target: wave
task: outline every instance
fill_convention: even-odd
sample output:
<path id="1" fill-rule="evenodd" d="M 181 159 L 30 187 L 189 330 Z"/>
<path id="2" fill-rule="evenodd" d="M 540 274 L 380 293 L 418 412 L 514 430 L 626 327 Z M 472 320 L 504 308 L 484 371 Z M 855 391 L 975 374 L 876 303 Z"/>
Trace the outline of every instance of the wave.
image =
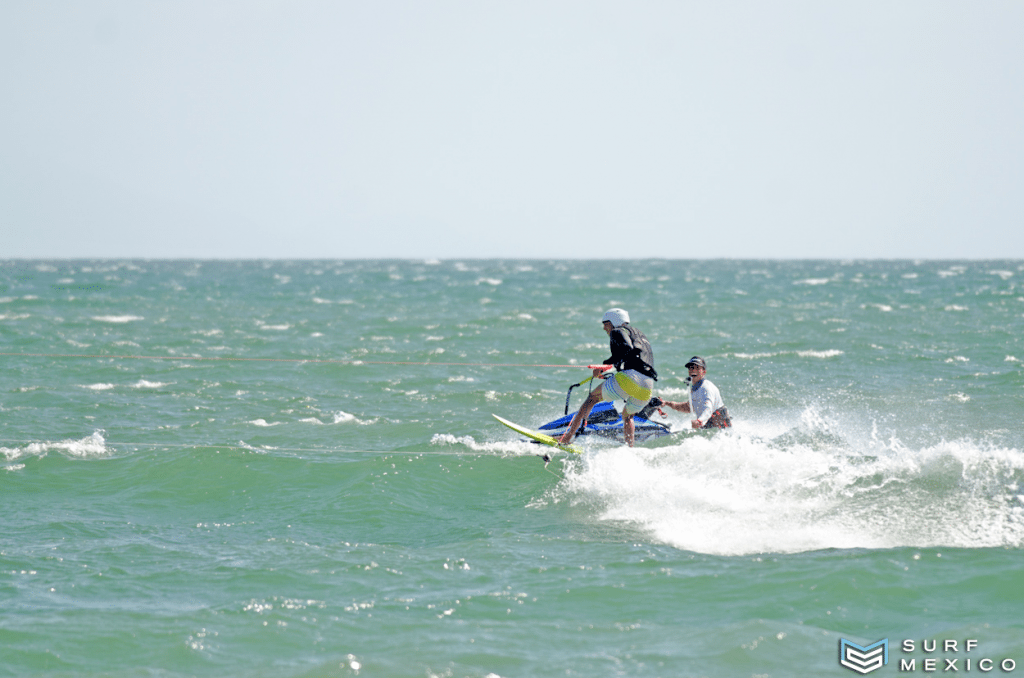
<path id="1" fill-rule="evenodd" d="M 362 420 L 355 415 L 340 410 L 332 414 L 332 424 L 345 424 L 368 425 L 377 423 L 380 420 L 376 419 Z M 316 417 L 308 417 L 298 420 L 303 423 L 318 425 L 325 425 L 325 422 Z"/>
<path id="2" fill-rule="evenodd" d="M 689 551 L 720 555 L 800 552 L 836 548 L 955 547 L 959 548 L 1024 547 L 1024 454 L 1019 450 L 981 444 L 967 439 L 910 449 L 894 438 L 887 442 L 847 440 L 834 425 L 809 411 L 797 428 L 781 431 L 735 429 L 710 435 L 689 435 L 677 444 L 655 448 L 618 446 L 591 450 L 581 458 L 568 460 L 564 481 L 552 492 L 552 499 L 591 507 L 597 520 L 631 523 L 650 533 L 655 540 Z"/>
<path id="3" fill-rule="evenodd" d="M 338 424 L 351 423 L 362 424 L 371 423 L 359 419 L 357 416 L 340 410 L 333 414 L 333 423 Z"/>
<path id="4" fill-rule="evenodd" d="M 92 320 L 99 322 L 103 322 L 117 324 L 122 324 L 140 320 L 144 320 L 145 317 L 133 315 L 104 315 L 102 316 L 93 316 Z"/>
<path id="5" fill-rule="evenodd" d="M 377 423 L 378 419 L 363 420 L 354 415 L 340 410 L 331 415 L 331 422 L 326 422 L 317 417 L 305 417 L 298 420 L 299 423 L 318 425 L 335 424 L 345 424 L 368 425 Z M 263 418 L 258 418 L 245 422 L 260 427 L 269 427 L 280 426 L 287 422 L 274 421 L 270 422 Z"/>
<path id="6" fill-rule="evenodd" d="M 457 447 L 474 452 L 495 453 L 510 456 L 540 456 L 544 450 L 551 450 L 538 444 L 518 439 L 512 439 L 505 441 L 477 442 L 472 436 L 457 436 L 445 433 L 434 434 L 430 442 L 431 446 L 448 447 Z"/>
<path id="7" fill-rule="evenodd" d="M 140 389 L 152 389 L 163 388 L 170 385 L 168 382 L 151 382 L 144 379 L 141 379 L 135 383 L 130 385 L 131 388 Z"/>
<path id="8" fill-rule="evenodd" d="M 810 350 L 796 351 L 796 355 L 800 357 L 823 358 L 828 358 L 840 356 L 844 354 L 844 351 L 836 349 L 830 349 L 821 351 Z"/>
<path id="9" fill-rule="evenodd" d="M 111 452 L 107 447 L 102 431 L 95 431 L 91 436 L 76 440 L 67 440 L 56 442 L 33 442 L 22 447 L 14 448 L 0 447 L 0 455 L 9 463 L 20 461 L 28 457 L 44 457 L 50 452 L 57 452 L 73 458 L 92 458 L 108 456 Z"/>
<path id="10" fill-rule="evenodd" d="M 160 389 L 172 384 L 165 382 L 153 382 L 143 379 L 141 379 L 134 383 L 126 385 L 128 388 L 139 389 Z M 118 384 L 108 383 L 96 383 L 92 384 L 87 384 L 79 385 L 80 388 L 95 391 L 103 391 L 112 390 L 118 387 Z"/>
<path id="11" fill-rule="evenodd" d="M 737 352 L 730 355 L 738 359 L 757 360 L 792 355 L 804 358 L 813 358 L 826 359 L 841 356 L 845 354 L 844 350 L 836 349 L 826 349 L 822 350 L 795 350 L 789 351 L 767 352 L 749 353 Z"/>

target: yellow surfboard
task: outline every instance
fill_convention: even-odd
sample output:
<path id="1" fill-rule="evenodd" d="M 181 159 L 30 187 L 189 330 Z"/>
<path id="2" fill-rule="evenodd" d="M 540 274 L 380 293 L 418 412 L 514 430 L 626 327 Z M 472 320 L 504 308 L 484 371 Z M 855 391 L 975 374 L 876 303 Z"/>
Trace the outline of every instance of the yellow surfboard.
<path id="1" fill-rule="evenodd" d="M 509 428 L 533 440 L 569 453 L 582 454 L 583 450 L 581 446 L 574 444 L 563 444 L 553 437 L 537 431 L 526 428 L 505 419 L 495 414 L 491 414 L 495 419 Z"/>

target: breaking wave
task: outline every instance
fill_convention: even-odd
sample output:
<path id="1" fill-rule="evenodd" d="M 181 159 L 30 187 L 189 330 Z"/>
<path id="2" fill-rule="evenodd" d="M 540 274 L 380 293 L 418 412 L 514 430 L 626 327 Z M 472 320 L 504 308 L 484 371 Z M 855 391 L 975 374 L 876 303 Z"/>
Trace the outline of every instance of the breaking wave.
<path id="1" fill-rule="evenodd" d="M 56 442 L 34 442 L 21 447 L 0 447 L 0 456 L 8 463 L 20 461 L 28 457 L 44 457 L 50 452 L 57 452 L 72 458 L 90 458 L 107 456 L 111 453 L 107 446 L 102 432 L 97 431 L 88 437 L 76 440 L 67 440 Z"/>

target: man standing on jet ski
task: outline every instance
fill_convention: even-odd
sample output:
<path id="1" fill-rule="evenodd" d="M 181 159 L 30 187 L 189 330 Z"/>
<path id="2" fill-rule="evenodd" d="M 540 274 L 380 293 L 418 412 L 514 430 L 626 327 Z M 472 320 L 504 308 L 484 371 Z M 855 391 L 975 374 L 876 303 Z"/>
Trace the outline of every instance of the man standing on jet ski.
<path id="1" fill-rule="evenodd" d="M 686 364 L 691 380 L 691 397 L 693 413 L 696 417 L 691 423 L 691 428 L 727 428 L 731 426 L 731 419 L 725 406 L 718 388 L 713 383 L 706 379 L 706 364 L 703 358 L 699 356 L 693 356 Z M 662 399 L 661 404 L 674 410 L 686 413 L 691 412 L 691 402 L 674 402 Z"/>
<path id="2" fill-rule="evenodd" d="M 601 401 L 623 400 L 625 404 L 622 414 L 624 438 L 631 448 L 634 443 L 634 427 L 633 416 L 647 405 L 650 400 L 654 383 L 658 378 L 653 366 L 653 352 L 649 342 L 643 333 L 630 325 L 628 312 L 619 308 L 607 310 L 602 319 L 603 327 L 610 339 L 611 356 L 602 364 L 614 366 L 617 371 L 594 389 L 573 418 L 567 430 L 560 438 L 560 442 L 569 443 L 594 406 Z M 600 376 L 604 370 L 595 368 L 594 377 Z"/>

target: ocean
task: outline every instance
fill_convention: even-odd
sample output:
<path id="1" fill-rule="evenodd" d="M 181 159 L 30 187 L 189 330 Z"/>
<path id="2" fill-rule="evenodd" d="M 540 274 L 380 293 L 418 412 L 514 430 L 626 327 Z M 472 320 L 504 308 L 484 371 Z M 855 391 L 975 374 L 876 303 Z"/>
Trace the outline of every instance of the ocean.
<path id="1" fill-rule="evenodd" d="M 0 268 L 0 676 L 211 677 L 745 677 L 1024 673 L 1024 261 L 571 261 L 567 260 L 317 261 L 6 260 Z M 701 354 L 734 419 L 729 431 L 693 432 L 680 412 L 663 418 L 677 433 L 630 449 L 615 441 L 582 439 L 586 452 L 542 463 L 538 449 L 492 419 L 492 412 L 532 428 L 563 414 L 567 390 L 610 354 L 600 316 L 617 305 L 652 342 L 662 397 L 686 398 L 686 359 Z M 864 647 L 885 640 L 885 662 L 858 669 L 844 663 L 843 643 Z"/>

